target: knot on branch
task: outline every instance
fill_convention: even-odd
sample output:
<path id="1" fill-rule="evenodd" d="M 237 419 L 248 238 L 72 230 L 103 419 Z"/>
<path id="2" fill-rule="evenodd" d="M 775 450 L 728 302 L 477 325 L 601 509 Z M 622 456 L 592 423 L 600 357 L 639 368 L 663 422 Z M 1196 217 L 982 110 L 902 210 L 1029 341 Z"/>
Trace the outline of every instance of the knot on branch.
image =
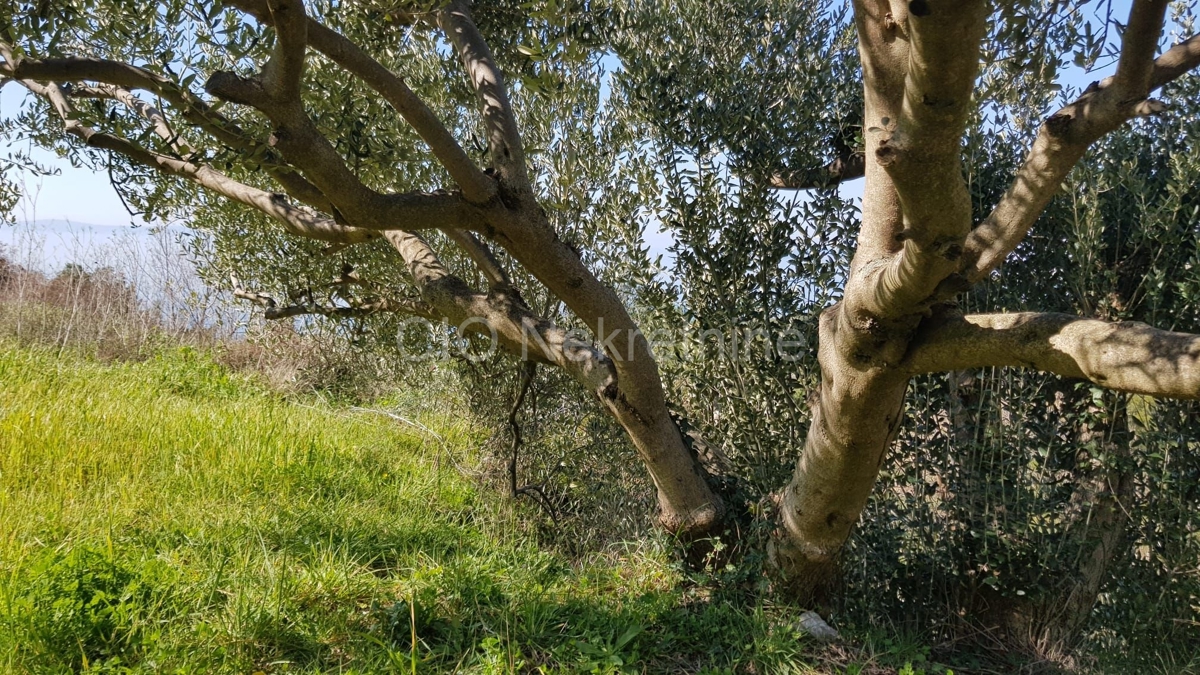
<path id="1" fill-rule="evenodd" d="M 876 161 L 885 168 L 890 166 L 896 162 L 900 155 L 900 149 L 894 141 L 894 136 L 882 139 L 875 151 Z"/>
<path id="2" fill-rule="evenodd" d="M 1068 136 L 1074 117 L 1068 112 L 1062 111 L 1048 117 L 1045 121 L 1045 128 L 1050 135 L 1055 138 L 1063 139 Z"/>
<path id="3" fill-rule="evenodd" d="M 903 17 L 898 20 L 891 12 L 887 12 L 884 16 L 882 21 L 883 29 L 889 33 L 896 32 L 903 38 L 907 39 L 908 36 Z"/>
<path id="4" fill-rule="evenodd" d="M 956 101 L 952 98 L 941 98 L 927 93 L 922 95 L 922 103 L 926 106 L 936 109 L 947 109 L 955 107 Z"/>

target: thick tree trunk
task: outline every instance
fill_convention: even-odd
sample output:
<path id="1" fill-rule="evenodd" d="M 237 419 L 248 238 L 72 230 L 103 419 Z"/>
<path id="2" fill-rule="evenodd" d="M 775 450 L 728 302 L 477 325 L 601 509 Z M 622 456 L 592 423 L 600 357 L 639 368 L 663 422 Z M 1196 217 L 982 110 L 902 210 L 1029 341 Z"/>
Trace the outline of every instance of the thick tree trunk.
<path id="1" fill-rule="evenodd" d="M 791 481 L 779 501 L 780 527 L 771 544 L 771 563 L 791 595 L 800 601 L 821 600 L 833 575 L 836 556 L 859 517 L 874 486 L 887 449 L 899 427 L 908 378 L 892 370 L 868 364 L 839 351 L 836 327 L 845 307 L 840 304 L 823 313 L 821 320 L 819 358 L 822 371 L 821 389 L 812 402 L 813 415 L 802 454 Z"/>
<path id="2" fill-rule="evenodd" d="M 647 468 L 657 490 L 659 507 L 658 522 L 662 527 L 688 541 L 704 537 L 718 529 L 725 512 L 724 504 L 708 485 L 707 474 L 685 444 L 680 431 L 668 413 L 662 380 L 649 344 L 616 292 L 593 275 L 574 250 L 559 238 L 532 194 L 526 190 L 505 195 L 502 187 L 502 200 L 514 206 L 501 212 L 501 217 L 489 220 L 489 235 L 502 245 L 586 324 L 612 365 L 612 379 L 597 393 L 602 403 L 626 431 Z"/>
<path id="3" fill-rule="evenodd" d="M 887 0 L 855 0 L 855 18 L 864 77 L 865 176 L 862 225 L 843 300 L 821 315 L 819 357 L 822 379 L 803 453 L 780 502 L 780 528 L 773 547 L 773 564 L 788 587 L 802 599 L 819 593 L 835 558 L 856 523 L 874 485 L 886 451 L 899 426 L 909 374 L 900 368 L 916 327 L 931 309 L 929 300 L 938 284 L 958 266 L 963 241 L 971 227 L 971 204 L 962 175 L 960 142 L 971 107 L 970 97 L 978 67 L 979 46 L 985 32 L 986 4 L 978 0 L 962 1 L 937 0 L 909 3 Z"/>
<path id="4" fill-rule="evenodd" d="M 860 233 L 842 301 L 821 316 L 819 355 L 822 379 L 804 449 L 793 478 L 780 500 L 779 521 L 771 558 L 784 583 L 803 599 L 819 589 L 861 513 L 900 420 L 908 378 L 916 374 L 997 365 L 1030 366 L 1126 391 L 1191 398 L 1200 397 L 1200 337 L 1171 333 L 1136 324 L 1109 323 L 1055 315 L 962 317 L 943 303 L 988 274 L 1015 247 L 1088 145 L 1134 116 L 1158 109 L 1144 100 L 1150 91 L 1200 63 L 1200 48 L 1189 40 L 1155 59 L 1166 0 L 1134 0 L 1115 77 L 1094 86 L 1047 121 L 1011 189 L 981 226 L 973 228 L 972 204 L 963 175 L 961 141 L 970 117 L 989 5 L 981 0 L 855 0 L 854 7 L 864 86 L 865 182 Z"/>

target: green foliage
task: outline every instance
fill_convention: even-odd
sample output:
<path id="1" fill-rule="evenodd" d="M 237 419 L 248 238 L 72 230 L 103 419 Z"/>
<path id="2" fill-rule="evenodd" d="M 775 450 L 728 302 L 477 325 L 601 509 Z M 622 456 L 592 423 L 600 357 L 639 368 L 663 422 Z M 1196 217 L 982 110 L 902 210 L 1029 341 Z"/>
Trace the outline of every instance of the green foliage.
<path id="1" fill-rule="evenodd" d="M 667 3 L 635 1 L 615 4 L 611 41 L 622 66 L 615 80 L 636 110 L 653 118 L 654 128 L 670 146 L 707 159 L 718 153 L 727 158 L 739 175 L 756 175 L 761 178 L 788 169 L 802 171 L 825 166 L 841 147 L 854 146 L 854 137 L 861 133 L 861 87 L 856 85 L 858 58 L 848 5 L 826 1 L 736 0 Z"/>
<path id="2" fill-rule="evenodd" d="M 200 351 L 193 347 L 179 347 L 172 350 L 163 350 L 157 354 L 155 360 L 160 369 L 158 385 L 164 390 L 184 397 L 206 397 L 229 398 L 244 394 L 247 390 L 246 385 L 241 382 L 226 369 L 212 359 L 211 355 Z"/>

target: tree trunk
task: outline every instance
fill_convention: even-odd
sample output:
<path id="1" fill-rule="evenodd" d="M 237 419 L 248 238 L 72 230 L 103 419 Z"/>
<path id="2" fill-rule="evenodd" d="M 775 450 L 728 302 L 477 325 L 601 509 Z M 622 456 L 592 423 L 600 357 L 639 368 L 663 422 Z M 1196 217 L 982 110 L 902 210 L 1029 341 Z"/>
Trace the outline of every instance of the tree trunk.
<path id="1" fill-rule="evenodd" d="M 605 407 L 627 432 L 656 486 L 659 506 L 658 521 L 662 527 L 688 541 L 708 536 L 720 527 L 726 506 L 708 485 L 706 472 L 685 445 L 680 431 L 669 415 L 659 370 L 647 340 L 617 294 L 593 275 L 580 259 L 579 253 L 560 239 L 530 191 L 519 191 L 506 196 L 502 191 L 502 200 L 513 205 L 491 220 L 487 234 L 495 239 L 587 325 L 611 363 L 612 379 L 596 393 Z"/>
<path id="2" fill-rule="evenodd" d="M 836 328 L 845 306 L 837 305 L 821 314 L 819 358 L 822 374 L 820 389 L 812 402 L 813 415 L 804 448 L 791 481 L 781 497 L 779 507 L 779 528 L 771 544 L 770 561 L 782 584 L 793 597 L 802 602 L 823 600 L 833 579 L 837 555 L 859 517 L 874 486 L 887 449 L 899 428 L 908 378 L 891 370 L 868 364 L 839 352 Z"/>
<path id="3" fill-rule="evenodd" d="M 1110 567 L 1120 551 L 1125 538 L 1134 485 L 1133 474 L 1127 465 L 1130 458 L 1130 433 L 1126 412 L 1123 408 L 1116 411 L 1098 427 L 1086 430 L 1080 441 L 1084 443 L 1092 441 L 1111 457 L 1108 467 L 1100 467 L 1080 485 L 1073 501 L 1081 504 L 1083 511 L 1079 541 L 1078 573 L 1064 583 L 1064 589 L 1057 598 L 1051 598 L 1045 611 L 1037 647 L 1044 653 L 1065 653 L 1077 643 L 1094 607 L 1103 584 L 1108 580 Z M 1081 461 L 1093 461 L 1081 451 Z"/>
<path id="4" fill-rule="evenodd" d="M 1078 575 L 1071 582 L 1057 619 L 1046 626 L 1046 643 L 1060 648 L 1070 648 L 1078 641 L 1096 603 L 1100 590 L 1108 578 L 1110 566 L 1122 548 L 1128 526 L 1128 513 L 1133 491 L 1133 481 L 1131 471 L 1118 469 L 1106 473 L 1099 490 L 1094 492 L 1090 518 L 1086 526 Z"/>

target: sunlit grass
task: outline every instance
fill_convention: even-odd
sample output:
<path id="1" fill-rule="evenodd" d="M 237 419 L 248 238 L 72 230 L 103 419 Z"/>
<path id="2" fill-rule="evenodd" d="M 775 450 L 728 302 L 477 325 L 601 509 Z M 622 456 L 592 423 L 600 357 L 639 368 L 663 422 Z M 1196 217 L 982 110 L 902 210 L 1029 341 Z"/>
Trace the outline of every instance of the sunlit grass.
<path id="1" fill-rule="evenodd" d="M 686 590 L 681 573 L 653 544 L 577 562 L 536 546 L 510 502 L 477 487 L 455 467 L 471 466 L 480 434 L 450 412 L 413 419 L 419 426 L 304 399 L 284 398 L 188 349 L 169 349 L 147 362 L 111 364 L 47 350 L 6 346 L 0 350 L 0 672 L 477 672 L 758 672 L 805 672 L 804 643 L 786 621 L 786 611 L 714 601 Z"/>

